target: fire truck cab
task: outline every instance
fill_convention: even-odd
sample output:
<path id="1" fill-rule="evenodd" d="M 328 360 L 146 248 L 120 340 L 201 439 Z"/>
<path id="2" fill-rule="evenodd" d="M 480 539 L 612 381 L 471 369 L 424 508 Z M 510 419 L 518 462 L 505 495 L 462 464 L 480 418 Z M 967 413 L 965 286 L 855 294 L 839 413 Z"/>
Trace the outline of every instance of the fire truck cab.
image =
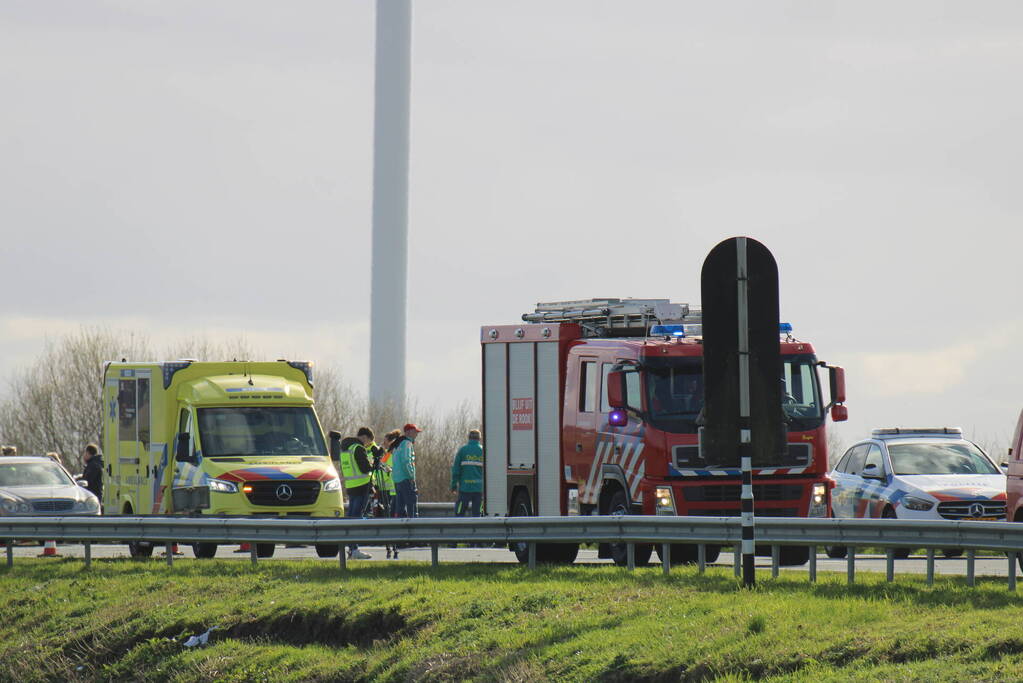
<path id="1" fill-rule="evenodd" d="M 632 514 L 738 516 L 740 511 L 740 463 L 716 461 L 700 447 L 703 400 L 702 344 L 699 309 L 665 300 L 594 299 L 537 305 L 536 312 L 522 316 L 526 324 L 482 327 L 486 484 L 486 508 L 489 515 L 581 515 Z M 788 450 L 770 462 L 754 462 L 754 495 L 757 515 L 805 517 L 829 515 L 825 422 L 829 409 L 834 420 L 845 420 L 843 369 L 830 367 L 831 401 L 826 406 L 818 378 L 819 362 L 811 344 L 795 339 L 787 327 L 779 337 L 782 360 L 781 401 L 787 422 Z M 573 561 L 578 548 L 570 544 L 538 546 L 538 558 L 547 561 Z M 672 562 L 696 561 L 696 546 L 677 545 L 672 548 Z M 605 544 L 600 554 L 625 564 L 626 548 Z M 781 560 L 788 565 L 805 562 L 806 549 L 792 547 Z M 636 562 L 648 561 L 653 547 L 636 547 Z M 708 548 L 708 560 L 715 558 L 718 548 Z M 526 548 L 513 548 L 524 561 Z"/>

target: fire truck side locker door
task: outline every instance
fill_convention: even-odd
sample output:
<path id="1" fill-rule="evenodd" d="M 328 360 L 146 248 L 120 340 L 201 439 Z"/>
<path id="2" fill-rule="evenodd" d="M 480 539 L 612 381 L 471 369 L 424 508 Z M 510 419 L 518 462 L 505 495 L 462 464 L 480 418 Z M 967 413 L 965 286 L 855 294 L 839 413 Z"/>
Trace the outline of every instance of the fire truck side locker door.
<path id="1" fill-rule="evenodd" d="M 506 516 L 508 512 L 508 416 L 509 412 L 507 382 L 507 343 L 484 343 L 483 349 L 484 425 L 485 480 L 486 510 L 489 516 Z"/>
<path id="2" fill-rule="evenodd" d="M 541 342 L 536 344 L 536 370 L 535 374 L 537 461 L 537 481 L 538 515 L 543 516 L 559 516 L 563 514 L 562 508 L 564 475 L 562 457 L 560 403 L 559 342 Z"/>

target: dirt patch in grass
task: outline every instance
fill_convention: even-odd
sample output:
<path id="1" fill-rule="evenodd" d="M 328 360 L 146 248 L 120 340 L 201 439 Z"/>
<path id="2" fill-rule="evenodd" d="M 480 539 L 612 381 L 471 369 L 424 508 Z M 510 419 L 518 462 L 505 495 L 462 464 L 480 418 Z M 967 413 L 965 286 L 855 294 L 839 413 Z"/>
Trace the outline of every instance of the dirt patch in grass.
<path id="1" fill-rule="evenodd" d="M 277 643 L 302 646 L 315 644 L 332 647 L 342 647 L 350 645 L 364 648 L 410 635 L 420 628 L 411 626 L 405 615 L 397 607 L 370 610 L 353 615 L 339 614 L 329 610 L 307 611 L 290 611 L 270 617 L 259 617 L 233 625 L 224 631 L 227 637 L 245 640 L 255 639 Z"/>

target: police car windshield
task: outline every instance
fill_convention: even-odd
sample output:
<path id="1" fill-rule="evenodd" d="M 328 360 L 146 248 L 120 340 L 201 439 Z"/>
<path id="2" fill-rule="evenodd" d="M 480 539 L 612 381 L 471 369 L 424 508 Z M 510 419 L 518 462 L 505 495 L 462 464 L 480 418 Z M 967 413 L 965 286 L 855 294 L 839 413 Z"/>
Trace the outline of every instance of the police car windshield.
<path id="1" fill-rule="evenodd" d="M 63 470 L 54 463 L 46 462 L 34 462 L 26 463 L 10 463 L 0 464 L 0 487 L 57 486 L 70 486 L 74 484 Z"/>
<path id="2" fill-rule="evenodd" d="M 961 443 L 916 443 L 914 444 L 888 444 L 888 450 L 891 458 L 894 474 L 899 475 L 934 475 L 999 474 L 999 470 L 994 465 L 981 451 L 971 444 Z"/>
<path id="3" fill-rule="evenodd" d="M 325 456 L 327 453 L 323 437 L 313 411 L 310 407 L 233 407 L 229 408 L 198 408 L 198 424 L 203 456 L 238 456 L 247 457 L 293 455 L 312 455 Z"/>

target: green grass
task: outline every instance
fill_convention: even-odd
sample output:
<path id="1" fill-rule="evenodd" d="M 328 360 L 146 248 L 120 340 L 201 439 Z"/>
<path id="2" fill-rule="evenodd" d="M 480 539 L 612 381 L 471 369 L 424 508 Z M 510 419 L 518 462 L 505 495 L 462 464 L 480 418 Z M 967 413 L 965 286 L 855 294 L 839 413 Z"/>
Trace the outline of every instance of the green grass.
<path id="1" fill-rule="evenodd" d="M 713 569 L 701 577 L 693 568 L 678 568 L 666 579 L 656 567 L 629 572 L 609 565 L 528 570 L 520 566 L 354 563 L 346 574 L 329 562 L 264 562 L 254 569 L 244 562 L 180 562 L 170 569 L 158 561 L 96 560 L 88 571 L 80 560 L 31 560 L 0 570 L 0 680 L 308 681 L 325 680 L 728 680 L 840 681 L 1023 680 L 1023 599 L 1006 591 L 1004 581 L 982 580 L 971 590 L 958 578 L 939 577 L 933 589 L 911 576 L 886 585 L 882 576 L 859 574 L 857 586 L 846 586 L 843 574 L 822 574 L 818 585 L 809 586 L 804 572 L 784 572 L 776 581 L 763 571 L 753 592 L 739 588 L 729 569 Z M 184 639 L 217 625 L 207 648 L 185 649 Z"/>

